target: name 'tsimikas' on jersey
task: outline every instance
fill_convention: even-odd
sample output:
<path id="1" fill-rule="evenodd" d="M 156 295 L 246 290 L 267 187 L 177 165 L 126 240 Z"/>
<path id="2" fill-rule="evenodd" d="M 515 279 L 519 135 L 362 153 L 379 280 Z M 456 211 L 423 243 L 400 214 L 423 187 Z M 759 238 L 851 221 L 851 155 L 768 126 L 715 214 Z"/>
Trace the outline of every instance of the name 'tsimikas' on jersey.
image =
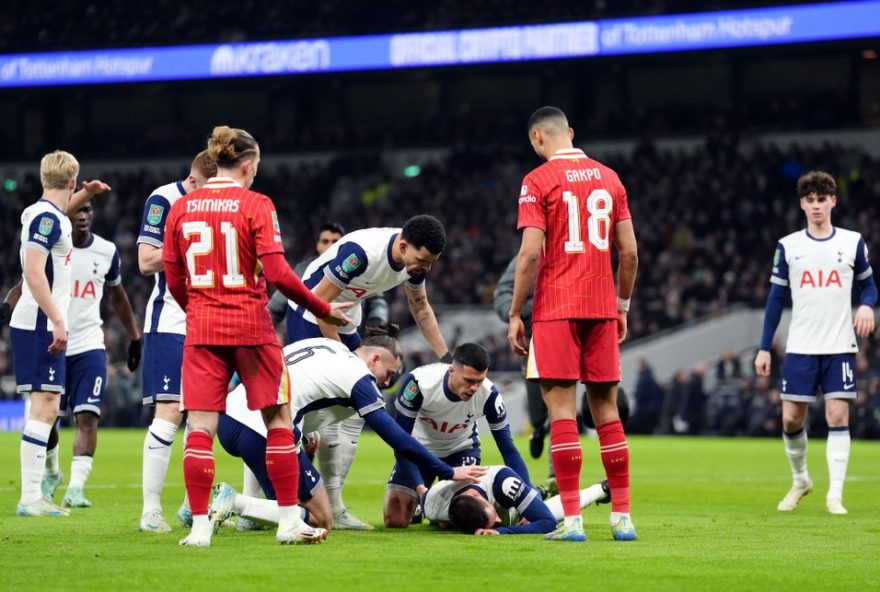
<path id="1" fill-rule="evenodd" d="M 186 316 L 167 288 L 165 274 L 161 271 L 155 274 L 155 283 L 147 304 L 144 322 L 144 333 L 168 333 L 186 335 Z M 187 194 L 181 180 L 155 189 L 146 201 L 137 242 L 162 248 L 164 243 L 166 220 L 171 208 L 176 201 Z"/>
<path id="2" fill-rule="evenodd" d="M 113 243 L 92 233 L 91 241 L 83 247 L 74 247 L 71 259 L 71 299 L 69 309 L 69 340 L 66 354 L 70 356 L 91 350 L 104 349 L 104 336 L 100 311 L 100 305 L 105 286 L 116 286 L 121 283 L 120 258 L 117 248 Z"/>
<path id="3" fill-rule="evenodd" d="M 35 249 L 44 252 L 47 256 L 46 266 L 45 270 L 53 300 L 69 328 L 68 315 L 71 287 L 72 224 L 67 215 L 54 204 L 41 198 L 22 212 L 21 220 L 22 226 L 21 235 L 20 262 L 23 271 L 29 250 Z M 39 307 L 27 282 L 23 280 L 21 297 L 13 310 L 9 326 L 16 329 L 52 331 L 53 324 Z"/>
<path id="4" fill-rule="evenodd" d="M 849 353 L 858 351 L 853 325 L 851 302 L 854 279 L 859 281 L 871 276 L 872 270 L 868 260 L 868 250 L 861 234 L 835 226 L 830 237 L 818 239 L 803 230 L 788 235 L 779 241 L 774 257 L 771 283 L 790 288 L 793 308 L 786 349 L 787 353 L 819 355 L 824 354 Z"/>
<path id="5" fill-rule="evenodd" d="M 354 302 L 354 306 L 345 312 L 352 321 L 348 326 L 336 328 L 340 334 L 354 334 L 362 319 L 361 302 L 374 295 L 383 293 L 406 282 L 415 288 L 422 286 L 425 280 L 424 275 L 411 276 L 404 267 L 396 265 L 392 257 L 392 248 L 395 240 L 401 232 L 401 228 L 368 228 L 347 234 L 309 264 L 303 275 L 303 281 L 308 288 L 313 290 L 325 276 L 342 291 L 334 302 Z M 289 300 L 290 314 L 300 315 L 309 323 L 317 323 L 315 316 Z"/>

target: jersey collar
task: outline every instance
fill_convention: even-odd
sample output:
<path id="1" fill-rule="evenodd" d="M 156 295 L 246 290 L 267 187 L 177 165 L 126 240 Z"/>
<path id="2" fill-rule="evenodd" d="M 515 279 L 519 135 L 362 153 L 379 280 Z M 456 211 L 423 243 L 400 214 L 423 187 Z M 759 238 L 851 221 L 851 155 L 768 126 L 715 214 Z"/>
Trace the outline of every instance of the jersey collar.
<path id="1" fill-rule="evenodd" d="M 817 242 L 824 242 L 829 240 L 833 238 L 836 234 L 836 227 L 832 227 L 832 233 L 828 237 L 822 238 L 818 238 L 811 235 L 808 229 L 805 229 L 806 236 L 810 239 Z"/>
<path id="2" fill-rule="evenodd" d="M 183 196 L 187 193 L 184 187 L 183 182 L 184 181 L 178 180 L 176 183 L 177 188 L 180 193 L 181 196 Z"/>
<path id="3" fill-rule="evenodd" d="M 554 154 L 549 160 L 566 159 L 575 159 L 586 158 L 586 154 L 581 149 L 577 148 L 572 148 L 570 149 L 561 149 L 557 150 Z"/>
<path id="4" fill-rule="evenodd" d="M 449 372 L 448 370 L 444 375 L 442 383 L 443 389 L 444 394 L 447 399 L 452 402 L 461 402 L 461 399 L 453 394 L 449 388 L 448 384 L 449 376 Z"/>
<path id="5" fill-rule="evenodd" d="M 212 177 L 205 183 L 204 188 L 212 189 L 232 187 L 243 187 L 240 183 L 231 178 L 227 177 Z"/>
<path id="6" fill-rule="evenodd" d="M 80 249 L 84 249 L 89 248 L 93 244 L 95 240 L 95 236 L 94 233 L 90 232 L 90 236 L 88 241 L 84 244 L 80 246 L 78 246 L 74 245 L 74 248 Z"/>
<path id="7" fill-rule="evenodd" d="M 396 239 L 400 233 L 394 233 L 391 237 L 388 244 L 387 249 L 387 259 L 390 267 L 396 272 L 402 271 L 404 268 L 402 265 L 398 266 L 395 262 L 393 258 L 393 246 Z"/>
<path id="8" fill-rule="evenodd" d="M 473 484 L 469 484 L 458 491 L 452 498 L 458 497 L 466 491 L 471 490 L 477 491 L 482 497 L 488 501 L 488 495 L 485 489 L 479 485 Z"/>
<path id="9" fill-rule="evenodd" d="M 66 216 L 66 213 L 57 205 L 53 202 L 43 197 L 41 197 L 38 201 L 44 202 L 49 204 L 59 212 L 65 216 Z"/>

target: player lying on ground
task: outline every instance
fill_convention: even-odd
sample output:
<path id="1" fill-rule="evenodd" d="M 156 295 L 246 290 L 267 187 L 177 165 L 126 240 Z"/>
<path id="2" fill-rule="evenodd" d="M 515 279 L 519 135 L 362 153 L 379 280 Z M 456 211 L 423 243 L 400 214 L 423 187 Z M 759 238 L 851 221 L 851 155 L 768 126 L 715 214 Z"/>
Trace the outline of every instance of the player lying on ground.
<path id="1" fill-rule="evenodd" d="M 423 485 L 419 489 L 425 516 L 433 523 L 443 528 L 450 526 L 463 532 L 482 535 L 519 534 L 542 534 L 552 532 L 564 517 L 561 499 L 558 495 L 544 501 L 539 492 L 508 466 L 491 466 L 478 483 L 471 485 L 442 480 L 427 490 Z M 611 497 L 606 480 L 580 490 L 580 505 L 582 509 L 593 503 L 601 504 L 610 502 Z"/>
<path id="2" fill-rule="evenodd" d="M 452 466 L 479 465 L 481 457 L 480 441 L 476 421 L 484 416 L 488 422 L 492 435 L 506 465 L 512 467 L 525 481 L 527 485 L 531 484 L 526 466 L 512 439 L 507 420 L 507 413 L 502 396 L 487 376 L 490 359 L 485 349 L 476 343 L 465 343 L 455 348 L 452 364 L 431 364 L 415 369 L 403 382 L 403 389 L 395 404 L 397 423 L 430 451 Z M 410 524 L 419 502 L 418 485 L 429 485 L 439 476 L 427 467 L 418 468 L 400 455 L 388 481 L 383 512 L 385 527 L 404 528 Z"/>
<path id="3" fill-rule="evenodd" d="M 375 432 L 399 454 L 429 471 L 455 481 L 475 482 L 486 470 L 479 466 L 453 467 L 439 459 L 397 425 L 385 411 L 384 400 L 377 387 L 388 385 L 402 363 L 402 351 L 396 338 L 387 334 L 370 335 L 354 353 L 339 341 L 323 338 L 303 340 L 285 347 L 284 352 L 291 379 L 292 405 L 297 433 L 307 433 L 346 419 L 357 413 Z M 221 445 L 231 454 L 242 457 L 256 476 L 268 498 L 274 498 L 261 448 L 265 448 L 265 432 L 259 413 L 247 408 L 245 386 L 239 385 L 227 398 L 227 413 L 221 417 L 218 432 Z M 262 503 L 254 498 L 238 495 L 228 486 L 217 485 L 210 513 L 212 523 L 219 524 L 233 512 L 249 518 L 272 522 L 278 512 L 274 502 Z M 328 499 L 321 486 L 319 474 L 310 466 L 300 472 L 299 491 L 310 495 L 305 505 L 311 524 L 330 529 L 332 520 Z"/>

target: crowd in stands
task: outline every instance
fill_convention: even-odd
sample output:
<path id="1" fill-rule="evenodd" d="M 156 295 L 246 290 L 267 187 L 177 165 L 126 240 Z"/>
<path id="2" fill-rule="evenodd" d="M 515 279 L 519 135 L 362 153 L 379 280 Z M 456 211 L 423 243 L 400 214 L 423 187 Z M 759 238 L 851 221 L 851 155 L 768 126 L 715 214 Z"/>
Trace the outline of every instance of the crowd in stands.
<path id="1" fill-rule="evenodd" d="M 652 369 L 645 361 L 641 361 L 634 396 L 636 409 L 627 426 L 628 432 L 644 434 L 691 435 L 708 434 L 722 436 L 740 435 L 778 437 L 781 431 L 781 415 L 782 407 L 779 387 L 781 363 L 784 353 L 777 344 L 772 352 L 774 373 L 769 377 L 756 376 L 752 367 L 754 352 L 747 352 L 743 357 L 727 352 L 712 369 L 701 364 L 690 370 L 682 369 L 666 384 L 660 384 L 654 377 Z M 863 341 L 856 359 L 857 396 L 851 408 L 849 426 L 852 437 L 880 439 L 880 341 L 876 337 Z M 824 437 L 828 430 L 821 398 L 810 405 L 808 416 L 808 432 L 813 436 Z M 706 388 L 707 378 L 713 378 L 714 387 Z"/>
<path id="2" fill-rule="evenodd" d="M 840 146 L 778 148 L 733 140 L 726 136 L 710 136 L 702 148 L 691 151 L 659 150 L 646 140 L 631 153 L 610 155 L 602 160 L 618 171 L 628 191 L 640 252 L 640 269 L 629 319 L 630 338 L 634 340 L 720 312 L 735 303 L 762 308 L 766 298 L 772 256 L 776 240 L 804 224 L 794 190 L 797 177 L 810 168 L 830 171 L 838 178 L 840 199 L 833 218 L 837 225 L 860 230 L 871 246 L 880 234 L 880 162 L 867 154 Z M 526 148 L 505 149 L 492 146 L 456 151 L 447 159 L 424 166 L 419 175 L 408 179 L 384 168 L 378 157 L 343 157 L 328 164 L 262 166 L 253 189 L 271 195 L 277 207 L 291 264 L 309 254 L 315 229 L 326 219 L 338 220 L 350 230 L 366 227 L 400 225 L 413 214 L 431 213 L 446 223 L 448 248 L 429 275 L 428 294 L 432 305 L 489 306 L 496 281 L 519 246 L 515 208 L 522 177 L 539 162 Z M 137 272 L 135 241 L 144 201 L 153 188 L 181 177 L 190 160 L 182 159 L 179 169 L 108 173 L 102 178 L 114 188 L 112 194 L 95 199 L 95 232 L 117 243 L 123 260 L 124 283 L 136 312 L 142 316 L 153 281 Z M 41 193 L 35 173 L 0 191 L 0 228 L 8 240 L 1 246 L 0 271 L 4 291 L 19 279 L 18 243 L 20 211 Z M 688 421 L 689 397 L 676 395 L 699 383 L 699 370 L 676 379 L 664 402 L 667 431 L 673 417 L 685 418 L 689 430 L 746 432 L 763 426 L 721 426 Z M 732 384 L 771 405 L 773 384 L 755 383 L 750 368 L 743 368 Z M 125 338 L 114 320 L 106 333 L 109 359 L 124 360 Z M 492 347 L 496 368 L 517 367 L 501 335 Z M 0 341 L 0 377 L 12 374 L 7 329 Z M 391 318 L 404 324 L 410 319 L 402 292 L 391 300 Z M 876 347 L 869 358 L 868 368 L 880 368 Z M 876 401 L 876 386 L 865 393 Z"/>
<path id="3" fill-rule="evenodd" d="M 45 10 L 42 2 L 23 3 L 15 7 L 14 18 L 0 19 L 0 52 L 33 51 L 117 47 L 137 45 L 178 45 L 182 43 L 207 43 L 430 30 L 607 18 L 791 4 L 790 0 L 713 0 L 708 2 L 695 0 L 612 0 L 522 2 L 515 0 L 441 0 L 424 4 L 398 0 L 371 3 L 330 0 L 324 2 L 253 0 L 240 4 L 221 4 L 200 0 L 181 3 L 174 0 L 159 0 L 134 7 L 123 0 L 89 0 L 53 4 L 51 11 Z"/>

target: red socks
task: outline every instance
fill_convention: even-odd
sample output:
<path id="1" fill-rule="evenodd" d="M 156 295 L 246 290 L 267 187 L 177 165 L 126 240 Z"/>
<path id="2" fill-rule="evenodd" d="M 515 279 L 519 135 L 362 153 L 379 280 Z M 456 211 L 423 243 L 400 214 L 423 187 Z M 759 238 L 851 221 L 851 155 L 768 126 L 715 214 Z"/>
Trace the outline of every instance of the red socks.
<path id="1" fill-rule="evenodd" d="M 191 509 L 193 515 L 207 515 L 211 490 L 213 483 L 215 471 L 215 466 L 212 447 L 213 439 L 205 432 L 197 430 L 190 433 L 186 440 L 183 463 L 185 485 Z"/>
<path id="2" fill-rule="evenodd" d="M 602 461 L 604 466 L 611 494 L 611 512 L 630 513 L 629 458 L 628 447 L 622 423 L 618 418 L 597 426 Z"/>
<path id="3" fill-rule="evenodd" d="M 551 456 L 559 489 L 563 512 L 566 517 L 581 516 L 580 499 L 580 474 L 582 463 L 582 451 L 575 419 L 560 419 L 551 422 L 550 427 Z"/>
<path id="4" fill-rule="evenodd" d="M 274 428 L 269 430 L 267 436 L 266 459 L 267 471 L 276 494 L 277 502 L 279 507 L 296 505 L 298 496 L 298 489 L 299 467 L 293 434 L 290 428 Z"/>

